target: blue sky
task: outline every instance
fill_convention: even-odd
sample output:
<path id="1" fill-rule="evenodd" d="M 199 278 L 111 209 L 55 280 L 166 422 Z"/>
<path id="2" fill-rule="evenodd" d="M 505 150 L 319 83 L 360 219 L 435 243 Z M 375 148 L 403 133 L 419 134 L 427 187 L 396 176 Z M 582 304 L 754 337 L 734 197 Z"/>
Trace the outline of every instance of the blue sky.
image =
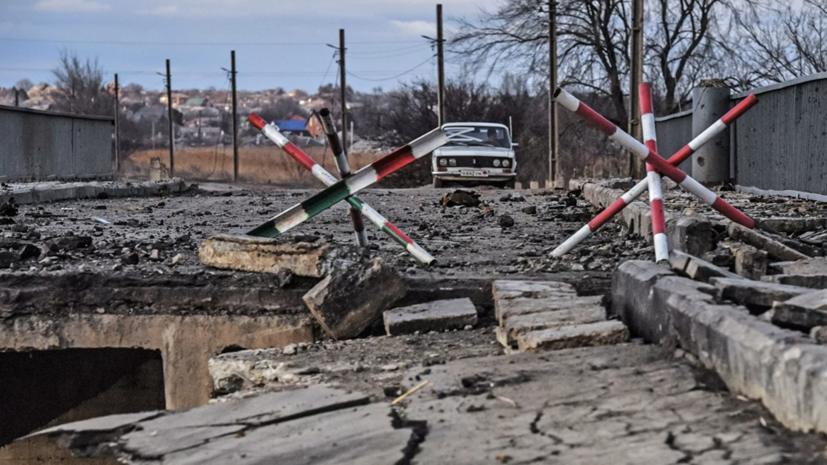
<path id="1" fill-rule="evenodd" d="M 117 72 L 122 83 L 135 82 L 152 89 L 161 89 L 164 81 L 155 72 L 163 72 L 167 57 L 171 60 L 173 88 L 228 88 L 226 74 L 220 68 L 230 68 L 230 50 L 236 50 L 239 89 L 252 90 L 278 87 L 314 90 L 323 82 L 332 82 L 336 75 L 336 64 L 331 65 L 333 52 L 325 43 L 338 45 L 338 29 L 345 28 L 347 45 L 348 84 L 361 91 L 368 91 L 378 86 L 389 90 L 418 76 L 435 77 L 435 64 L 429 44 L 420 35 L 435 36 L 435 1 L 428 0 L 103 0 L 1 0 L 0 5 L 0 87 L 10 87 L 20 79 L 27 78 L 36 83 L 54 80 L 50 70 L 54 67 L 61 49 L 73 51 L 82 57 L 96 57 L 108 74 Z M 480 7 L 494 8 L 496 0 L 442 0 L 447 30 L 449 17 L 475 16 Z M 459 70 L 458 66 L 448 63 L 447 71 L 449 78 Z"/>

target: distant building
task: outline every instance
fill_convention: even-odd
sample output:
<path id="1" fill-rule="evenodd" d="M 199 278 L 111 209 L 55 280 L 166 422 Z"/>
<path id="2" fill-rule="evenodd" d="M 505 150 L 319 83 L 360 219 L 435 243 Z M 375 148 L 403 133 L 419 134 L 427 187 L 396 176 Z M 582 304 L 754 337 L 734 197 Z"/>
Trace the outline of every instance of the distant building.
<path id="1" fill-rule="evenodd" d="M 190 98 L 185 101 L 184 106 L 193 107 L 205 107 L 209 105 L 209 98 Z"/>
<path id="2" fill-rule="evenodd" d="M 187 101 L 190 98 L 186 94 L 173 92 L 172 95 L 172 105 L 180 105 Z M 167 96 L 165 92 L 159 99 L 159 102 L 166 105 L 167 103 Z"/>

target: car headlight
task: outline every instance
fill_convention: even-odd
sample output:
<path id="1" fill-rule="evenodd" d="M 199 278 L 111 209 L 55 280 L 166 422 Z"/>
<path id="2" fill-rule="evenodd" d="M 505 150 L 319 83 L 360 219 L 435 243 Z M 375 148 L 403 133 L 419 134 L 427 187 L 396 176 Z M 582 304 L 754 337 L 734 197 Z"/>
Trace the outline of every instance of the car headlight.
<path id="1" fill-rule="evenodd" d="M 495 167 L 499 167 L 501 163 L 499 159 L 494 159 L 493 162 L 493 166 Z"/>
<path id="2" fill-rule="evenodd" d="M 449 158 L 449 165 L 454 167 L 458 165 L 457 164 L 456 159 L 451 158 L 450 160 Z"/>
<path id="3" fill-rule="evenodd" d="M 447 159 L 445 158 L 440 158 L 438 162 L 440 166 L 446 166 L 448 163 Z"/>
<path id="4" fill-rule="evenodd" d="M 506 159 L 502 161 L 502 166 L 505 167 L 509 167 L 510 165 L 510 160 Z"/>

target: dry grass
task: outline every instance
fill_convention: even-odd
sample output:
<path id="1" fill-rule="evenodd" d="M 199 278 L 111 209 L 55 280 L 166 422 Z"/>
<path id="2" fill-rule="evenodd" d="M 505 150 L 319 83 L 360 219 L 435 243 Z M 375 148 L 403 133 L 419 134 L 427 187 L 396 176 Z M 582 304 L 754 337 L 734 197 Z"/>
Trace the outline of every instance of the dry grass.
<path id="1" fill-rule="evenodd" d="M 278 147 L 269 146 L 265 147 L 239 147 L 239 176 L 241 181 L 253 183 L 270 183 L 290 185 L 313 185 L 319 181 L 315 180 L 309 172 Z M 175 175 L 191 180 L 231 181 L 233 176 L 233 154 L 232 147 L 223 148 L 183 148 L 175 150 Z M 160 157 L 162 163 L 168 165 L 169 157 L 168 149 L 158 149 L 132 153 L 123 163 L 124 173 L 128 176 L 145 178 L 149 176 L 150 158 Z M 338 173 L 331 150 L 320 147 L 302 149 L 310 156 L 334 175 Z M 353 172 L 377 159 L 383 154 L 365 153 L 358 152 L 347 155 Z"/>

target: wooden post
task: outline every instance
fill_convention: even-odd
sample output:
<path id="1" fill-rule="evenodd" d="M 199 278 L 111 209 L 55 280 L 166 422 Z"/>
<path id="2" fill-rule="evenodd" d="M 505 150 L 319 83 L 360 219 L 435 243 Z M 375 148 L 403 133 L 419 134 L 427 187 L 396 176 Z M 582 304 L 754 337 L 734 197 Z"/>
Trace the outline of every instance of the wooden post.
<path id="1" fill-rule="evenodd" d="M 239 164 L 238 149 L 238 127 L 237 104 L 236 81 L 235 51 L 231 51 L 231 77 L 232 95 L 233 139 L 233 159 L 234 173 L 233 177 L 234 183 L 238 181 Z"/>
<path id="2" fill-rule="evenodd" d="M 171 83 L 170 60 L 166 59 L 166 82 L 167 86 L 168 108 L 169 130 L 169 176 L 174 178 L 174 131 L 172 99 Z"/>

